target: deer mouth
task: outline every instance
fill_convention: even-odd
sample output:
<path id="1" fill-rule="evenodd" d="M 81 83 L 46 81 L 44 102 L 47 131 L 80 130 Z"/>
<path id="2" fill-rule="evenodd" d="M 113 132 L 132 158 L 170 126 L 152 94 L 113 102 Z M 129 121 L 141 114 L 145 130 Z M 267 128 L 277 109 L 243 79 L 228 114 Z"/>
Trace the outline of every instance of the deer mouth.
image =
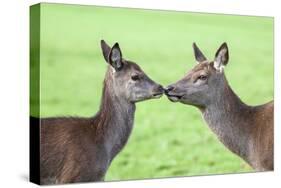
<path id="1" fill-rule="evenodd" d="M 169 100 L 173 102 L 176 102 L 180 100 L 183 96 L 181 95 L 179 95 L 167 94 L 169 93 L 166 94 Z"/>
<path id="2" fill-rule="evenodd" d="M 156 93 L 152 94 L 152 98 L 159 98 L 164 94 L 161 92 Z"/>

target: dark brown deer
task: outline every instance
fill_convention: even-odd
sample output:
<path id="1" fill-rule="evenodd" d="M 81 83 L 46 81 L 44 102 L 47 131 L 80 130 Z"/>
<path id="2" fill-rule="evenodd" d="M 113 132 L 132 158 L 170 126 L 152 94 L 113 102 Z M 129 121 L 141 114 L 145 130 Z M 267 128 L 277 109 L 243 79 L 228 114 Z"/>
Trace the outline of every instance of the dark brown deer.
<path id="1" fill-rule="evenodd" d="M 86 118 L 67 117 L 51 118 L 43 118 L 40 120 L 41 126 L 40 170 L 41 184 L 47 184 L 95 181 L 103 181 L 105 174 L 113 159 L 117 155 L 127 142 L 133 126 L 135 110 L 135 103 L 141 101 L 161 97 L 164 91 L 161 85 L 157 84 L 148 77 L 137 64 L 124 59 L 117 42 L 111 49 L 102 39 L 101 46 L 105 60 L 109 65 L 105 78 L 100 109 L 94 117 Z"/>
<path id="2" fill-rule="evenodd" d="M 212 131 L 216 134 L 218 138 L 228 149 L 242 158 L 251 166 L 256 170 L 260 171 L 269 170 L 273 170 L 273 129 L 274 107 L 273 101 L 259 106 L 250 106 L 242 102 L 236 94 L 232 90 L 228 83 L 223 70 L 224 66 L 228 63 L 229 55 L 227 44 L 223 43 L 216 53 L 214 61 L 208 61 L 194 42 L 193 46 L 196 59 L 198 63 L 192 70 L 188 72 L 186 76 L 177 82 L 167 87 L 165 91 L 166 95 L 171 101 L 176 102 L 178 101 L 184 104 L 191 105 L 199 108 L 203 114 L 205 120 Z"/>

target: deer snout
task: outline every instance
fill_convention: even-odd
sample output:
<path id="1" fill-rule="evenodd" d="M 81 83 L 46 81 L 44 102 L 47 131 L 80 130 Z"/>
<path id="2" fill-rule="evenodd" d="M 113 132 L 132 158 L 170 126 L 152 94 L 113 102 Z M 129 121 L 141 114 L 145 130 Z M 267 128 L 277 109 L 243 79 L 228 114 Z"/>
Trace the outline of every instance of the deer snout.
<path id="1" fill-rule="evenodd" d="M 168 86 L 164 89 L 165 94 L 167 94 L 171 91 L 174 90 L 174 86 L 170 85 Z"/>
<path id="2" fill-rule="evenodd" d="M 176 86 L 170 85 L 166 87 L 164 93 L 165 91 L 165 94 L 168 98 L 170 101 L 175 102 L 179 101 L 183 96 L 183 94 L 178 92 L 178 88 L 174 87 Z"/>
<path id="3" fill-rule="evenodd" d="M 164 89 L 162 85 L 159 85 L 155 88 L 158 88 L 156 90 L 162 93 L 164 92 Z"/>
<path id="4" fill-rule="evenodd" d="M 161 97 L 164 92 L 164 89 L 162 85 L 157 85 L 153 91 L 153 97 L 157 97 L 155 98 Z"/>

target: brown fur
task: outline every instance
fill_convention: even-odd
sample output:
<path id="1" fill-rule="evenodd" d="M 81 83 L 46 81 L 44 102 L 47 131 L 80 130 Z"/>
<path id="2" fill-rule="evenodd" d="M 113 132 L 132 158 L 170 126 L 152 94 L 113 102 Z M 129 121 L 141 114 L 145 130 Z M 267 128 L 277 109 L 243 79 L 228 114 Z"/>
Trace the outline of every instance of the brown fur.
<path id="1" fill-rule="evenodd" d="M 141 69 L 138 65 L 132 62 L 122 59 L 121 52 L 117 42 L 111 49 L 104 41 L 101 41 L 101 45 L 105 59 L 109 64 L 105 78 L 100 109 L 94 117 L 85 118 L 75 117 L 41 118 L 40 123 L 40 184 L 55 184 L 94 181 L 103 181 L 107 170 L 115 156 L 120 152 L 127 142 L 133 127 L 135 108 L 135 103 L 141 101 L 161 97 L 163 90 L 162 86 L 151 80 Z M 131 74 L 138 74 L 140 78 L 132 81 Z M 130 88 L 126 87 L 130 84 Z"/>
<path id="2" fill-rule="evenodd" d="M 227 64 L 229 56 L 226 43 L 223 43 L 217 52 L 216 55 L 215 61 L 208 61 L 203 54 L 194 43 L 195 59 L 200 62 L 180 80 L 172 85 L 168 86 L 165 92 L 169 99 L 174 102 L 178 101 L 182 103 L 198 107 L 201 111 L 205 120 L 212 131 L 216 134 L 218 138 L 228 149 L 242 158 L 247 162 L 255 169 L 260 171 L 267 170 L 273 170 L 274 166 L 273 157 L 274 138 L 273 134 L 274 120 L 274 105 L 273 101 L 259 106 L 250 106 L 242 102 L 238 96 L 233 91 L 229 85 L 225 77 L 222 66 Z M 200 77 L 204 74 L 204 78 Z"/>

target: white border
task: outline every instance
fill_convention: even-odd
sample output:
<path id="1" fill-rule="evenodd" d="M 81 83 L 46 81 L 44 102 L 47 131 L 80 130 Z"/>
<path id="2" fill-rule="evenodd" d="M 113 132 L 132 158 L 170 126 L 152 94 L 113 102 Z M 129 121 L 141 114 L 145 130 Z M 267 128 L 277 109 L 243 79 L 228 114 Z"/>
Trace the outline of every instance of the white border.
<path id="1" fill-rule="evenodd" d="M 28 86 L 29 34 L 29 5 L 41 2 L 33 0 L 27 1 L 17 0 L 19 1 L 11 1 L 1 2 L 0 11 L 0 29 L 1 33 L 0 38 L 1 51 L 0 84 L 1 88 L 0 105 L 2 115 L 0 127 L 1 150 L 0 157 L 1 166 L 0 171 L 0 187 L 35 187 L 35 185 L 27 182 L 28 168 L 28 117 L 29 113 L 28 100 Z M 233 1 L 227 0 L 152 0 L 148 1 L 144 0 L 74 0 L 46 0 L 43 2 L 50 2 L 107 6 L 139 8 L 188 11 L 196 12 L 220 13 L 246 15 L 271 16 L 275 17 L 275 52 L 280 52 L 280 28 L 281 24 L 280 7 L 277 0 L 268 0 L 264 1 L 256 0 L 237 0 Z M 281 135 L 280 124 L 280 93 L 281 89 L 280 78 L 280 54 L 275 53 L 275 135 L 275 172 L 250 174 L 220 175 L 195 177 L 132 181 L 126 181 L 110 183 L 86 184 L 81 184 L 82 187 L 135 187 L 142 187 L 146 186 L 153 187 L 208 187 L 273 187 L 281 177 L 280 174 L 280 139 Z M 77 186 L 77 184 L 66 186 L 69 187 Z"/>

